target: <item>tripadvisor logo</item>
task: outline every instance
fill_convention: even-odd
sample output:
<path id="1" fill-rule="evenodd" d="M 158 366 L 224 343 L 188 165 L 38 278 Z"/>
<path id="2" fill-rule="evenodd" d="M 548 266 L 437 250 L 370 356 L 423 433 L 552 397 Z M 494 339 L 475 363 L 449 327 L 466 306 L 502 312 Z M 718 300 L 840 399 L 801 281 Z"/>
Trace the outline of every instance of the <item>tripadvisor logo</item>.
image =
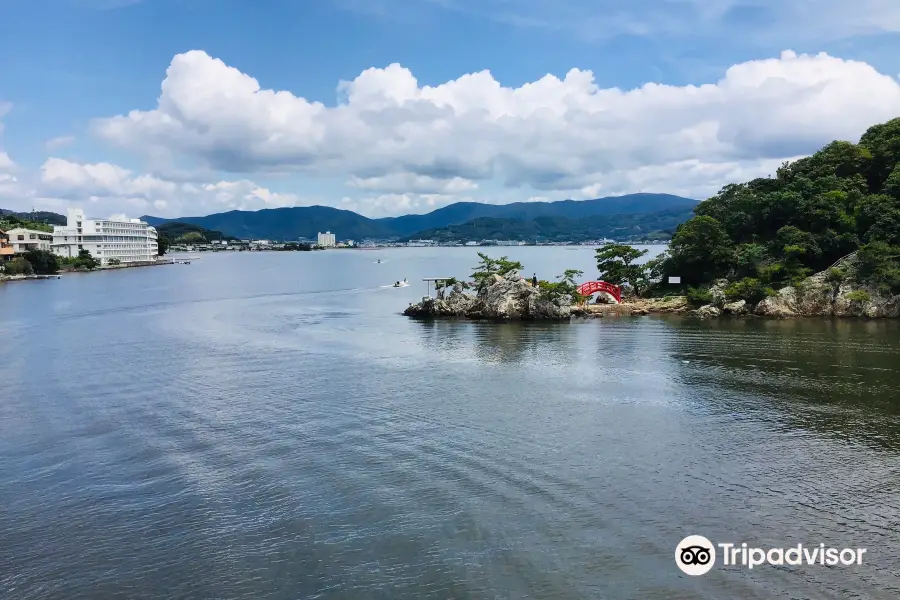
<path id="1" fill-rule="evenodd" d="M 802 544 L 787 548 L 767 548 L 749 547 L 747 543 L 725 543 L 713 544 L 708 538 L 698 535 L 691 535 L 680 541 L 675 550 L 675 561 L 680 570 L 689 576 L 697 576 L 706 574 L 715 566 L 717 558 L 717 547 L 721 553 L 721 566 L 732 566 L 750 569 L 763 565 L 818 565 L 822 566 L 853 565 L 861 565 L 863 556 L 868 549 L 862 548 L 842 548 L 826 547 L 825 543 L 809 546 Z"/>
<path id="2" fill-rule="evenodd" d="M 705 574 L 715 565 L 715 547 L 711 541 L 703 536 L 697 535 L 690 535 L 682 540 L 676 547 L 675 557 L 677 566 L 687 575 L 696 576 Z"/>

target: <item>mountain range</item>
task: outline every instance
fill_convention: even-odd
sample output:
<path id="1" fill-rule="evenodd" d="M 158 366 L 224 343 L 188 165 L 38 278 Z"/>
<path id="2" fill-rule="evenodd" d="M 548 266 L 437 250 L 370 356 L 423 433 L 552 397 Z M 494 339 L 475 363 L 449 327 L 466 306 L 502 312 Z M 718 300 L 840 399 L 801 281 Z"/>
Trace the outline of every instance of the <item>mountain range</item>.
<path id="1" fill-rule="evenodd" d="M 627 221 L 641 231 L 652 230 L 656 225 L 646 224 L 642 226 L 637 218 L 623 219 L 624 215 L 646 215 L 651 223 L 677 224 L 687 219 L 698 202 L 692 199 L 666 194 L 647 194 L 643 193 L 579 201 L 569 200 L 550 202 L 520 202 L 508 204 L 490 204 L 471 202 L 455 203 L 428 213 L 371 219 L 351 211 L 322 206 L 276 208 L 256 211 L 232 211 L 204 216 L 167 219 L 147 215 L 140 218 L 155 226 L 174 221 L 196 225 L 242 239 L 260 239 L 291 240 L 299 238 L 314 239 L 318 232 L 330 231 L 340 239 L 428 239 L 434 230 L 467 223 L 477 219 L 489 218 L 502 220 L 492 225 L 499 239 L 504 239 L 504 229 L 522 230 L 522 223 L 549 217 L 562 219 L 553 225 L 554 233 L 565 235 L 567 227 L 579 229 L 583 219 L 590 218 L 591 229 L 603 228 L 604 216 L 615 222 Z"/>

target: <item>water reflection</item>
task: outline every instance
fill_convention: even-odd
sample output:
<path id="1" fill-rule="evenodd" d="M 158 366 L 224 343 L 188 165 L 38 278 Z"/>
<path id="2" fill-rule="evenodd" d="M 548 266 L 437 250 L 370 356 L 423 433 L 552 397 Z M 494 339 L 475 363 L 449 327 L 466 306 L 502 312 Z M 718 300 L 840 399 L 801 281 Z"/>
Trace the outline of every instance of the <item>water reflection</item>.
<path id="1" fill-rule="evenodd" d="M 900 386 L 900 347 L 888 341 L 900 336 L 897 323 L 878 321 L 860 323 L 838 320 L 764 320 L 697 322 L 672 320 L 673 335 L 670 351 L 681 368 L 680 381 L 700 392 L 696 395 L 707 407 L 730 414 L 739 414 L 764 420 L 779 428 L 813 431 L 891 449 L 900 449 L 900 396 L 895 392 Z"/>

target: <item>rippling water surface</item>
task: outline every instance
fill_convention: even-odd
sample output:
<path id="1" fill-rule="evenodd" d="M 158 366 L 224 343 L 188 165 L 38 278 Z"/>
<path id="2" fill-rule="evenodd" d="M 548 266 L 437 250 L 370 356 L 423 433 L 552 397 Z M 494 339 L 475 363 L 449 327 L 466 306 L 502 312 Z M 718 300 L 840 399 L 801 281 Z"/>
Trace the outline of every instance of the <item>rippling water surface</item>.
<path id="1" fill-rule="evenodd" d="M 900 598 L 900 330 L 895 323 L 835 321 L 698 322 L 684 319 L 618 318 L 571 324 L 519 325 L 410 321 L 397 313 L 425 292 L 421 277 L 466 275 L 475 261 L 470 249 L 399 249 L 395 250 L 205 255 L 191 264 L 97 273 L 0 286 L 0 599 L 530 598 L 562 600 L 592 598 Z M 686 577 L 673 564 L 675 545 L 692 533 L 753 546 L 825 545 L 869 548 L 862 566 L 717 568 L 702 577 Z M 545 278 L 574 266 L 593 273 L 590 250 L 511 248 L 504 252 Z M 381 288 L 406 276 L 409 288 Z"/>

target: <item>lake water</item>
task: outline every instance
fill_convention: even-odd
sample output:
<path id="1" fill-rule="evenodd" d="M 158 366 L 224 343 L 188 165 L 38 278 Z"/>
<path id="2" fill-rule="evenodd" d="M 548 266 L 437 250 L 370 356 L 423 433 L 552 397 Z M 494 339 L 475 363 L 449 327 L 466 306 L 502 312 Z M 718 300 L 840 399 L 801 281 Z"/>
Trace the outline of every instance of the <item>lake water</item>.
<path id="1" fill-rule="evenodd" d="M 703 322 L 679 318 L 610 318 L 570 324 L 501 325 L 460 322 L 413 322 L 398 313 L 425 293 L 424 276 L 466 276 L 477 261 L 473 249 L 415 249 L 203 255 L 191 264 L 66 276 L 61 279 L 0 285 L 0 599 L 478 599 L 899 598 L 900 592 L 900 330 L 897 323 L 828 320 Z M 862 565 L 735 568 L 718 565 L 704 577 L 686 577 L 674 565 L 675 545 L 688 534 L 763 547 L 807 545 L 868 548 Z M 595 274 L 591 249 L 510 248 L 492 252 L 523 261 L 526 276 L 552 277 L 571 267 Z M 408 288 L 381 288 L 406 277 Z"/>

